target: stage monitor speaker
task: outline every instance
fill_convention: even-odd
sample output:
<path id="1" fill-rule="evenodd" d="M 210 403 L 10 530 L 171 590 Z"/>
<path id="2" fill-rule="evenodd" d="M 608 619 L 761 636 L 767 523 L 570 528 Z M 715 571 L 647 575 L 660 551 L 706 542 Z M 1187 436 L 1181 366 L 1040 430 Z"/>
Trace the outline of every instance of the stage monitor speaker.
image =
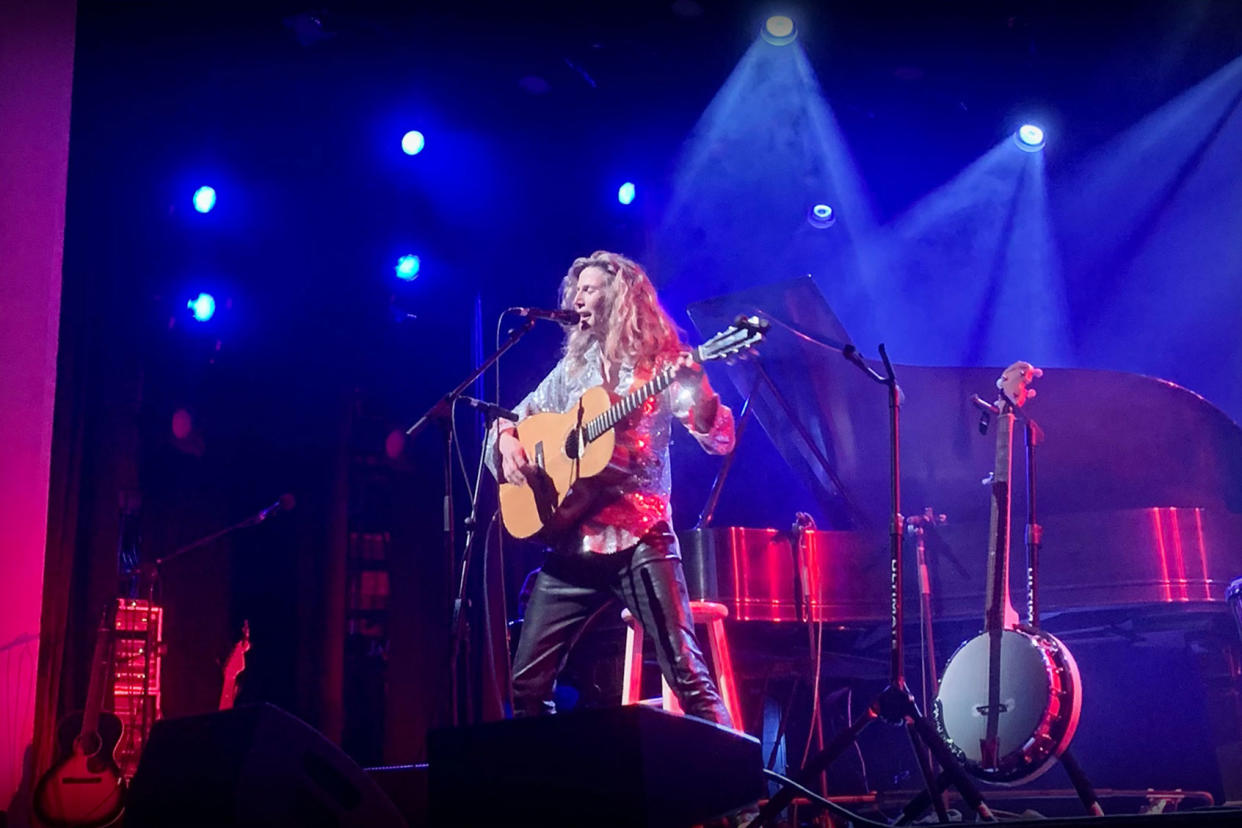
<path id="1" fill-rule="evenodd" d="M 417 764 L 370 767 L 364 769 L 367 774 L 389 798 L 399 811 L 410 828 L 423 828 L 428 825 L 428 767 L 426 763 Z"/>
<path id="2" fill-rule="evenodd" d="M 157 826 L 320 826 L 327 828 L 404 828 L 405 823 L 395 807 L 363 770 L 316 730 L 281 709 L 265 704 L 204 715 L 156 721 L 129 790 L 125 822 L 126 828 L 153 828 Z"/>
<path id="3" fill-rule="evenodd" d="M 764 794 L 763 763 L 760 742 L 752 737 L 697 719 L 636 705 L 498 722 L 470 727 L 432 731 L 429 736 L 429 785 L 431 825 L 647 826 L 651 828 L 681 828 L 751 805 Z"/>

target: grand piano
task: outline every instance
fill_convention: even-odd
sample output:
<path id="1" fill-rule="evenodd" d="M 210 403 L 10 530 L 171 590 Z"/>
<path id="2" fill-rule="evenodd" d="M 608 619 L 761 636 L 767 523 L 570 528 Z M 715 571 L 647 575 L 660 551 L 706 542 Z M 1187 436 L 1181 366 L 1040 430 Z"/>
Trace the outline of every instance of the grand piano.
<path id="1" fill-rule="evenodd" d="M 1072 650 L 1082 675 L 1083 710 L 1072 751 L 1113 810 L 1135 807 L 1122 791 L 1203 790 L 1202 798 L 1242 799 L 1242 641 L 1225 593 L 1242 572 L 1242 429 L 1203 398 L 1170 382 L 1121 372 L 1043 367 L 1036 395 L 1023 409 L 1045 434 L 1036 451 L 1036 517 L 1044 532 L 1038 567 L 1038 622 Z M 692 321 L 703 333 L 719 330 L 741 313 L 767 318 L 770 331 L 757 356 L 726 369 L 748 410 L 741 441 L 769 441 L 780 457 L 756 469 L 742 460 L 718 483 L 741 490 L 793 480 L 788 495 L 767 499 L 786 512 L 773 518 L 774 528 L 730 526 L 706 520 L 680 535 L 690 593 L 728 606 L 747 724 L 769 736 L 787 727 L 772 711 L 800 710 L 798 687 L 820 682 L 825 730 L 842 728 L 860 709 L 850 703 L 877 691 L 890 679 L 889 433 L 887 392 L 841 356 L 850 338 L 809 277 L 703 301 L 689 308 Z M 944 513 L 948 522 L 924 531 L 930 588 L 930 612 L 922 613 L 914 542 L 904 542 L 906 652 L 901 657 L 922 709 L 930 709 L 935 676 L 956 647 L 983 626 L 991 497 L 982 480 L 994 468 L 995 431 L 981 436 L 972 394 L 992 401 L 1003 366 L 959 368 L 895 365 L 904 398 L 901 409 L 902 507 L 906 515 Z M 855 792 L 909 785 L 914 775 L 900 728 L 867 729 L 860 739 L 859 761 L 838 760 L 829 774 L 834 791 Z M 1024 440 L 1021 426 L 1015 428 L 1012 476 L 1011 591 L 1019 615 L 1026 615 Z M 1055 770 L 1039 782 L 1054 799 L 1070 788 L 1062 770 Z M 819 529 L 793 530 L 795 511 L 814 511 Z"/>
<path id="2" fill-rule="evenodd" d="M 1039 564 L 1039 607 L 1044 618 L 1077 611 L 1224 613 L 1227 586 L 1242 573 L 1242 429 L 1205 399 L 1168 381 L 1113 371 L 1047 368 L 1025 410 L 1047 436 L 1036 452 L 1038 521 L 1044 528 Z M 806 532 L 800 540 L 806 582 L 797 593 L 791 533 L 783 529 L 706 526 L 681 534 L 691 596 L 721 601 L 737 621 L 821 621 L 845 625 L 883 623 L 889 616 L 889 436 L 886 392 L 840 356 L 848 336 L 809 276 L 695 303 L 687 311 L 700 332 L 719 330 L 740 313 L 764 316 L 772 326 L 758 357 L 729 367 L 730 378 L 784 461 L 812 493 L 826 528 Z M 995 440 L 978 432 L 979 412 L 968 400 L 975 393 L 991 401 L 1002 366 L 961 368 L 896 365 L 896 374 L 904 395 L 901 424 L 902 493 L 904 512 L 917 515 L 927 505 L 950 520 L 926 535 L 936 619 L 982 619 L 988 537 L 989 494 L 980 481 L 993 467 Z M 1020 426 L 1014 436 L 1012 588 L 1016 605 L 1025 602 L 1023 447 Z M 907 622 L 917 622 L 917 579 L 913 577 L 913 543 L 906 542 Z"/>

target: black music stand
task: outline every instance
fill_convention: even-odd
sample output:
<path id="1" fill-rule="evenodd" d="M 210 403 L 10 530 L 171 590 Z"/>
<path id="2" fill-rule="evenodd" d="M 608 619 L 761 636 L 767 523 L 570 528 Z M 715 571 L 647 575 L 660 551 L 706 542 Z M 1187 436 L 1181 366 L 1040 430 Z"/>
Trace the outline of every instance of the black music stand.
<path id="1" fill-rule="evenodd" d="M 756 358 L 730 368 L 730 379 L 747 400 L 743 414 L 758 420 L 796 479 L 813 482 L 809 489 L 829 526 L 839 529 L 882 525 L 883 510 L 872 508 L 873 501 L 881 503 L 887 482 L 863 480 L 859 470 L 870 470 L 872 458 L 857 453 L 853 436 L 870 429 L 883 414 L 856 373 L 839 360 L 825 359 L 824 343 L 840 352 L 851 339 L 811 278 L 807 276 L 692 303 L 686 311 L 699 331 L 720 329 L 740 313 L 760 316 L 770 323 L 764 346 Z M 834 397 L 866 400 L 861 409 L 829 401 Z M 708 519 L 714 503 L 709 502 Z"/>

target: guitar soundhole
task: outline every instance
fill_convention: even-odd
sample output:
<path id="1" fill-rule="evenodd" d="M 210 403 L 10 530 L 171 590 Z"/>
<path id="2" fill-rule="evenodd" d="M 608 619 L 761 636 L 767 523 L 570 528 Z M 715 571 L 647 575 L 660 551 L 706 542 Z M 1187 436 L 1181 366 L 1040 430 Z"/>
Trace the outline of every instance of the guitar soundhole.
<path id="1" fill-rule="evenodd" d="M 577 460 L 579 457 L 579 447 L 580 443 L 579 436 L 580 433 L 578 429 L 574 429 L 567 435 L 565 446 L 565 454 L 570 460 Z"/>

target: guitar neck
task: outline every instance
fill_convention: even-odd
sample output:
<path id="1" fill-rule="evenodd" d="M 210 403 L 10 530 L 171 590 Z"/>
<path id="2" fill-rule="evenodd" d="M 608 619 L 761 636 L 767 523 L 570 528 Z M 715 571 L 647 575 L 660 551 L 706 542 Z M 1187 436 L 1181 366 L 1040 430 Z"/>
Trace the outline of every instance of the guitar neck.
<path id="1" fill-rule="evenodd" d="M 1011 604 L 1009 589 L 1009 566 L 1011 493 L 1010 484 L 1013 430 L 1015 418 L 1013 411 L 1007 407 L 998 418 L 995 463 L 991 486 L 992 498 L 991 502 L 985 628 L 989 632 L 1005 629 L 1016 616 Z"/>
<path id="2" fill-rule="evenodd" d="M 669 366 L 639 388 L 627 394 L 599 415 L 585 425 L 586 440 L 590 442 L 597 439 L 634 411 L 650 398 L 662 392 L 671 385 L 676 375 L 676 368 Z M 699 362 L 699 354 L 697 348 L 693 353 L 695 360 Z"/>
<path id="3" fill-rule="evenodd" d="M 110 613 L 105 613 L 96 635 L 91 672 L 89 682 L 80 735 L 85 738 L 97 732 L 107 684 L 107 676 L 110 659 L 109 654 L 109 645 L 112 633 Z"/>

